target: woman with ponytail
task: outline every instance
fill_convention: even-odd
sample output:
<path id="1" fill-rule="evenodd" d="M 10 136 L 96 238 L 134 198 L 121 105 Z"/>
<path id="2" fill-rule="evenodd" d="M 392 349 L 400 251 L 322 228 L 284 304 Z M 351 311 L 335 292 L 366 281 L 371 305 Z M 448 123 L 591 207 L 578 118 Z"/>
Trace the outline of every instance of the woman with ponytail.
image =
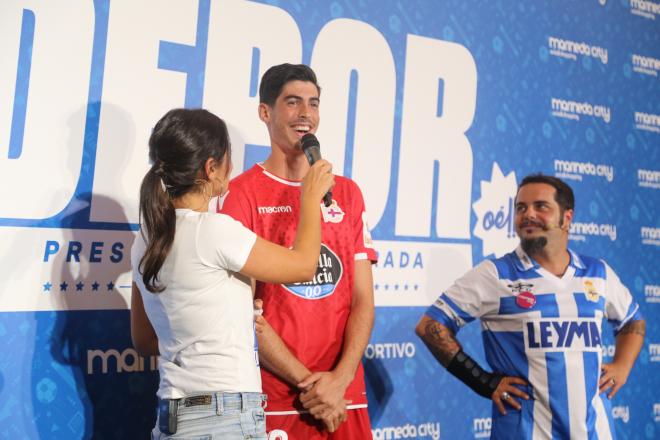
<path id="1" fill-rule="evenodd" d="M 133 282 L 131 320 L 131 333 L 134 346 L 141 355 L 159 354 L 158 421 L 151 438 L 201 438 L 205 436 L 227 439 L 266 438 L 256 339 L 254 332 L 254 313 L 250 278 L 272 283 L 290 283 L 310 280 L 314 275 L 319 256 L 321 235 L 319 205 L 323 196 L 334 183 L 330 163 L 321 160 L 312 167 L 303 181 L 301 196 L 301 214 L 294 246 L 288 249 L 263 240 L 238 222 L 225 215 L 207 212 L 210 198 L 226 194 L 231 168 L 230 144 L 226 125 L 220 118 L 205 110 L 174 109 L 158 120 L 149 140 L 149 156 L 153 165 L 144 177 L 140 191 L 140 209 L 141 229 L 132 248 Z"/>

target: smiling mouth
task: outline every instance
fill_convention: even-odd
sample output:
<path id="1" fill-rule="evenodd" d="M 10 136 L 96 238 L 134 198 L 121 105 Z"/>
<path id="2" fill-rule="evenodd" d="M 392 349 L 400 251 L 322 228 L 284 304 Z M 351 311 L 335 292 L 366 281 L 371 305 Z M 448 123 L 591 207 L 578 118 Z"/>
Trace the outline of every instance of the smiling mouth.
<path id="1" fill-rule="evenodd" d="M 301 136 L 305 135 L 311 131 L 311 126 L 307 124 L 296 124 L 291 126 L 292 129 Z"/>

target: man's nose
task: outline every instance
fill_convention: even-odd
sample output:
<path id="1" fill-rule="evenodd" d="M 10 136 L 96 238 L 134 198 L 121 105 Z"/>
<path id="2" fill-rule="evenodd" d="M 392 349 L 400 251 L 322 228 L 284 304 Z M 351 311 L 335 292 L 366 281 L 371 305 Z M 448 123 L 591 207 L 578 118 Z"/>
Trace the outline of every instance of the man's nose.
<path id="1" fill-rule="evenodd" d="M 298 116 L 302 118 L 309 118 L 311 112 L 310 111 L 310 106 L 308 103 L 302 102 L 300 106 L 299 107 L 299 114 Z"/>

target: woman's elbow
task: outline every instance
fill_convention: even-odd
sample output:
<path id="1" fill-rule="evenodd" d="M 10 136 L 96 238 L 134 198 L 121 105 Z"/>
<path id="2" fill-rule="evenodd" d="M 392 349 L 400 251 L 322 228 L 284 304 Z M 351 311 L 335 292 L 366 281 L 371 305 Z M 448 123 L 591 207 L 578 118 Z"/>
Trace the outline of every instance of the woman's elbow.
<path id="1" fill-rule="evenodd" d="M 134 348 L 138 354 L 143 357 L 148 357 L 154 355 L 159 355 L 158 351 L 157 340 L 148 340 L 144 338 L 139 338 L 132 336 L 132 343 Z"/>

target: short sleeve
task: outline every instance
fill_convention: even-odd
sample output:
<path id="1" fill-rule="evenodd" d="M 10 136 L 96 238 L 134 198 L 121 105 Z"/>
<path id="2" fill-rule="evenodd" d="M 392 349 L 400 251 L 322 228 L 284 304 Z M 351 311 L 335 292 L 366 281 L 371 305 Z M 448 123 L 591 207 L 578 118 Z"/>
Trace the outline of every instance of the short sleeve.
<path id="1" fill-rule="evenodd" d="M 352 228 L 355 244 L 355 260 L 363 260 L 368 259 L 373 263 L 377 263 L 377 255 L 369 229 L 367 222 L 367 216 L 364 200 L 358 185 L 351 181 L 352 199 L 351 214 L 352 212 Z"/>
<path id="2" fill-rule="evenodd" d="M 634 300 L 627 287 L 623 285 L 619 278 L 612 268 L 604 262 L 606 276 L 606 292 L 605 317 L 613 326 L 616 334 L 628 321 L 643 319 L 638 305 Z"/>
<path id="3" fill-rule="evenodd" d="M 209 213 L 200 224 L 196 237 L 198 253 L 202 261 L 209 266 L 225 269 L 236 272 L 240 271 L 244 266 L 252 248 L 256 241 L 256 234 L 247 228 L 243 224 L 227 215 Z"/>
<path id="4" fill-rule="evenodd" d="M 497 278 L 495 265 L 490 261 L 485 260 L 461 277 L 440 296 L 426 311 L 426 315 L 449 328 L 455 333 L 466 324 L 486 314 L 485 304 L 491 302 L 486 296 L 496 284 Z"/>
<path id="5" fill-rule="evenodd" d="M 140 290 L 145 290 L 145 287 L 143 283 L 142 276 L 139 269 L 140 262 L 146 250 L 146 244 L 142 232 L 138 231 L 133 242 L 131 249 L 131 256 L 132 278 L 133 282 L 135 282 Z"/>

